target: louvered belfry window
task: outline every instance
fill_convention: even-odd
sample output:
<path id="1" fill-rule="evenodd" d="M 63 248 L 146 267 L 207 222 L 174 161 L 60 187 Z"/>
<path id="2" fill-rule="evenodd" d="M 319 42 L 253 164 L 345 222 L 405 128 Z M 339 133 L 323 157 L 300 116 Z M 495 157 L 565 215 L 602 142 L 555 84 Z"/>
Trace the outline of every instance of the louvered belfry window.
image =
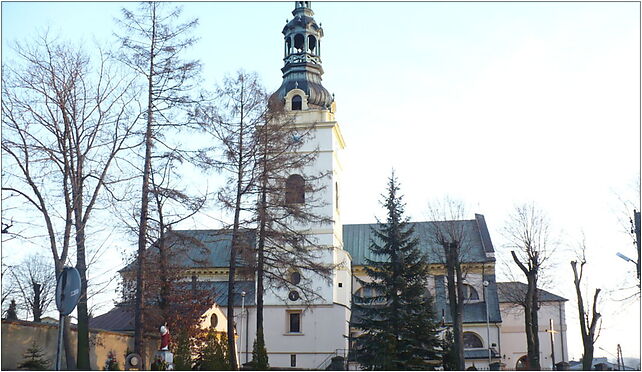
<path id="1" fill-rule="evenodd" d="M 301 204 L 305 202 L 305 181 L 301 175 L 295 174 L 289 176 L 286 181 L 285 199 L 287 204 L 294 204 L 301 203 Z"/>

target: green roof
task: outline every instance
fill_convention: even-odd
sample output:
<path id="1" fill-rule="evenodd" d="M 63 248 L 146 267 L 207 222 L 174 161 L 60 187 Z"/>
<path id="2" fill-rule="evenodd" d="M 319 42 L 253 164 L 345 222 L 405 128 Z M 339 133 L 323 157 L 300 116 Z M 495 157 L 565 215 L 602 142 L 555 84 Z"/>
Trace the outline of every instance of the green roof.
<path id="1" fill-rule="evenodd" d="M 474 220 L 441 221 L 409 222 L 415 229 L 415 235 L 419 240 L 420 249 L 427 255 L 429 263 L 445 263 L 442 247 L 434 242 L 435 231 L 454 228 L 462 232 L 463 239 L 462 246 L 462 261 L 472 263 L 494 262 L 494 250 L 483 215 L 476 214 Z M 353 266 L 366 264 L 366 259 L 377 261 L 383 259 L 373 254 L 370 249 L 371 241 L 376 241 L 380 243 L 373 232 L 380 224 L 348 224 L 343 226 L 343 235 L 344 249 L 351 254 Z"/>

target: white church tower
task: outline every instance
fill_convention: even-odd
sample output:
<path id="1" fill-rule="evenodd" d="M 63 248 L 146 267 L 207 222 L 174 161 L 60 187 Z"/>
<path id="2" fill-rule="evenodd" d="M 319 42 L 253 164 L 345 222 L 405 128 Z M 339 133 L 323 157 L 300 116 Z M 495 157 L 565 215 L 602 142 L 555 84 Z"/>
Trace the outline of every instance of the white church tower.
<path id="1" fill-rule="evenodd" d="M 336 266 L 330 281 L 306 271 L 293 273 L 293 280 L 298 280 L 297 274 L 312 279 L 312 287 L 320 296 L 311 302 L 304 301 L 295 288 L 277 290 L 266 288 L 264 302 L 265 339 L 271 367 L 325 368 L 334 355 L 345 355 L 348 345 L 351 291 L 351 277 L 350 256 L 343 248 L 342 229 L 340 207 L 340 194 L 342 167 L 340 155 L 345 146 L 339 125 L 335 118 L 335 105 L 333 97 L 322 85 L 321 47 L 322 29 L 314 20 L 309 1 L 296 1 L 293 13 L 294 18 L 284 27 L 284 52 L 283 83 L 270 99 L 279 100 L 292 115 L 294 125 L 304 128 L 312 128 L 312 134 L 300 151 L 319 151 L 316 160 L 301 172 L 308 174 L 319 174 L 325 172 L 329 175 L 318 181 L 324 189 L 309 197 L 315 199 L 314 213 L 332 221 L 325 224 L 300 227 L 316 241 L 316 246 L 324 248 L 320 259 L 324 263 Z M 288 177 L 288 181 L 303 182 L 303 177 L 294 170 Z M 305 203 L 305 195 L 301 195 L 301 202 Z"/>

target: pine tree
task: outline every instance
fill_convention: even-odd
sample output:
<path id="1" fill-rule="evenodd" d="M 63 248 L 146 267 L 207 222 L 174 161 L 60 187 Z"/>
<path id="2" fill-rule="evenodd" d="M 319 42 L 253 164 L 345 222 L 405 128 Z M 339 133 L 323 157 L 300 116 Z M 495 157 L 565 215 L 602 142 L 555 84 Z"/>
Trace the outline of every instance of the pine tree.
<path id="1" fill-rule="evenodd" d="M 269 362 L 267 352 L 265 345 L 264 337 L 263 333 L 260 328 L 257 332 L 257 336 L 254 342 L 252 354 L 252 359 L 251 363 L 252 369 L 257 370 L 265 370 L 269 369 Z"/>
<path id="2" fill-rule="evenodd" d="M 405 205 L 399 192 L 399 184 L 393 172 L 389 180 L 387 193 L 382 203 L 387 211 L 387 219 L 373 231 L 375 238 L 371 240 L 370 249 L 379 260 L 366 259 L 367 265 L 365 271 L 372 281 L 366 282 L 358 279 L 364 291 L 361 295 L 354 295 L 353 310 L 359 315 L 352 325 L 363 332 L 356 340 L 355 352 L 357 360 L 364 369 L 389 370 L 424 369 L 431 368 L 427 361 L 439 359 L 440 341 L 438 337 L 432 300 L 427 291 L 428 269 L 427 260 L 418 247 L 418 239 L 414 237 L 414 230 L 404 215 Z"/>

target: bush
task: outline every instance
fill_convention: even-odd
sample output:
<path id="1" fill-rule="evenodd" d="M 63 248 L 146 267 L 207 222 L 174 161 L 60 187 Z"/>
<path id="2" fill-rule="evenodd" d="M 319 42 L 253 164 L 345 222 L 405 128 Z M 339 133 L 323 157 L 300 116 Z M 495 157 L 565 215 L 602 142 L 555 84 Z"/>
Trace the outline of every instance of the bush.
<path id="1" fill-rule="evenodd" d="M 113 351 L 109 351 L 103 370 L 108 371 L 119 371 L 120 369 L 119 364 Z"/>
<path id="2" fill-rule="evenodd" d="M 159 358 L 156 358 L 150 367 L 150 370 L 157 371 L 166 371 L 168 367 L 168 363 L 167 363 Z"/>

